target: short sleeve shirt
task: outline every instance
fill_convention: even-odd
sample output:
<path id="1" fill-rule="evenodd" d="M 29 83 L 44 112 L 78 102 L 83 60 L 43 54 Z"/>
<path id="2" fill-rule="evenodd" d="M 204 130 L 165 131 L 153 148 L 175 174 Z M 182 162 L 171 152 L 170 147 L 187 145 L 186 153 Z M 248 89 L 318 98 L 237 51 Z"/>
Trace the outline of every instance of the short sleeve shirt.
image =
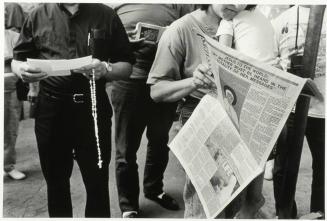
<path id="1" fill-rule="evenodd" d="M 4 86 L 5 92 L 11 92 L 15 90 L 16 88 L 16 86 L 17 76 L 13 73 L 11 71 L 10 63 L 13 57 L 13 49 L 17 40 L 20 34 L 9 29 L 6 29 L 5 32 L 5 39 L 4 50 L 5 66 L 5 70 L 4 68 L 5 73 L 4 74 L 5 78 L 5 82 Z"/>
<path id="2" fill-rule="evenodd" d="M 257 9 L 253 11 L 244 10 L 240 12 L 236 15 L 232 21 L 228 21 L 222 20 L 219 27 L 217 32 L 217 36 L 224 34 L 233 35 L 233 47 L 238 51 L 246 55 L 259 61 L 271 64 L 276 63 L 276 57 L 277 55 L 275 51 L 274 30 L 272 26 L 270 21 Z"/>
<path id="3" fill-rule="evenodd" d="M 218 28 L 216 35 L 217 36 L 225 35 L 229 35 L 233 36 L 233 23 L 232 21 L 222 20 L 221 21 Z"/>
<path id="4" fill-rule="evenodd" d="M 203 32 L 203 28 L 200 25 L 190 13 L 177 20 L 168 27 L 161 37 L 155 59 L 149 74 L 147 82 L 149 84 L 155 84 L 160 81 L 165 80 L 170 81 L 174 81 L 192 77 L 195 69 L 201 62 L 201 58 L 200 51 L 197 46 L 198 42 L 196 35 L 192 29 L 194 28 Z M 197 90 L 190 95 L 194 97 L 200 98 L 210 91 L 204 90 Z"/>
<path id="5" fill-rule="evenodd" d="M 5 39 L 4 52 L 4 56 L 5 60 L 9 60 L 13 58 L 13 49 L 18 39 L 19 35 L 20 34 L 9 29 L 6 29 L 5 32 Z"/>
<path id="6" fill-rule="evenodd" d="M 14 59 L 24 61 L 28 58 L 51 59 L 71 59 L 91 55 L 92 52 L 88 46 L 88 37 L 89 33 L 93 34 L 98 46 L 96 46 L 97 53 L 93 55 L 101 60 L 115 62 L 121 61 L 133 63 L 134 59 L 128 39 L 124 28 L 118 16 L 113 9 L 101 4 L 79 4 L 79 9 L 73 16 L 59 3 L 45 3 L 33 10 L 26 19 L 16 46 L 14 49 Z M 41 86 L 59 92 L 66 93 L 70 93 L 74 76 L 63 76 L 49 77 L 41 81 Z M 87 87 L 88 83 L 87 78 L 81 80 L 82 87 Z M 100 79 L 99 82 L 104 82 L 104 79 Z"/>

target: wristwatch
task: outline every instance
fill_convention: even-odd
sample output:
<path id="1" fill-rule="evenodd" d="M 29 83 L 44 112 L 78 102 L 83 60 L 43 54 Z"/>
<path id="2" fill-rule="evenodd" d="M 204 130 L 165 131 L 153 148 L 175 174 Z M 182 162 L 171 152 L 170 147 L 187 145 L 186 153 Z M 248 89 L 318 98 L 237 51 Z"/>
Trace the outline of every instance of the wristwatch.
<path id="1" fill-rule="evenodd" d="M 101 62 L 105 64 L 105 69 L 106 67 L 107 72 L 112 72 L 113 68 L 112 69 L 112 64 L 109 62 L 102 61 L 104 62 Z"/>

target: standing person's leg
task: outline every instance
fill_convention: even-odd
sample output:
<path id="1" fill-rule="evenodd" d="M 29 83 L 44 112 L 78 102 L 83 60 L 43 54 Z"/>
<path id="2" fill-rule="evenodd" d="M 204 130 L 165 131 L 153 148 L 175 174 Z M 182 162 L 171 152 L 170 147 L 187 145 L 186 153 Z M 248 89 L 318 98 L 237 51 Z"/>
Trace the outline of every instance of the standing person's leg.
<path id="1" fill-rule="evenodd" d="M 120 81 L 114 82 L 111 94 L 111 98 L 115 115 L 115 127 L 116 159 L 116 177 L 119 202 L 122 213 L 129 211 L 139 211 L 139 185 L 138 166 L 136 161 L 137 154 L 136 156 L 145 127 L 145 121 L 146 115 L 145 110 L 145 89 L 143 83 L 133 80 L 128 81 Z"/>
<path id="2" fill-rule="evenodd" d="M 97 96 L 97 120 L 99 143 L 101 152 L 102 168 L 98 168 L 98 152 L 95 137 L 94 123 L 91 111 L 91 105 L 88 101 L 84 104 L 75 104 L 75 110 L 74 122 L 76 134 L 74 138 L 76 142 L 75 152 L 76 160 L 79 165 L 86 191 L 86 198 L 85 217 L 110 217 L 109 183 L 109 166 L 111 155 L 111 120 L 112 112 L 107 95 L 105 94 L 101 96 Z"/>
<path id="3" fill-rule="evenodd" d="M 306 136 L 311 153 L 312 157 L 312 165 L 313 173 L 311 191 L 311 195 L 310 212 L 316 212 L 320 211 L 324 213 L 325 211 L 325 205 L 324 201 L 325 191 L 325 118 L 318 118 L 308 117 L 306 132 Z"/>
<path id="4" fill-rule="evenodd" d="M 73 145 L 72 140 L 71 115 L 70 106 L 62 102 L 40 94 L 37 105 L 35 117 L 35 131 L 39 153 L 41 168 L 47 184 L 48 202 L 49 217 L 72 217 L 72 207 L 70 191 L 70 178 L 73 166 L 73 158 L 72 149 Z"/>
<path id="5" fill-rule="evenodd" d="M 156 103 L 151 99 L 150 94 L 150 90 L 149 86 L 144 85 L 147 87 L 147 114 L 148 118 L 147 123 L 147 134 L 148 142 L 147 151 L 144 174 L 144 179 L 143 183 L 144 187 L 144 194 L 147 198 L 161 200 L 159 199 L 164 199 L 159 202 L 165 208 L 174 210 L 179 209 L 177 202 L 172 199 L 171 197 L 166 194 L 163 196 L 165 199 L 162 198 L 158 199 L 158 196 L 163 193 L 163 181 L 164 173 L 168 163 L 169 153 L 169 149 L 167 145 L 169 138 L 169 131 L 172 125 L 177 105 L 176 103 Z"/>
<path id="6" fill-rule="evenodd" d="M 288 199 L 284 199 L 283 194 L 284 191 L 290 191 L 284 189 L 284 184 L 288 179 L 292 179 L 292 177 L 287 177 L 287 179 L 284 176 L 285 172 L 289 169 L 285 166 L 289 157 L 290 157 L 289 148 L 291 144 L 294 131 L 294 115 L 295 114 L 291 113 L 278 139 L 277 144 L 275 163 L 273 173 L 273 182 L 275 202 L 276 211 L 276 215 L 280 218 L 287 218 L 283 216 L 287 216 L 289 218 L 296 218 L 297 214 L 297 208 L 294 198 L 290 202 Z M 287 205 L 293 204 L 291 208 Z"/>
<path id="7" fill-rule="evenodd" d="M 186 173 L 186 178 L 183 193 L 184 204 L 185 204 L 184 218 L 206 218 L 206 213 L 205 215 L 204 209 L 196 192 L 195 188 L 192 183 L 190 179 Z M 181 112 L 180 121 L 183 126 L 190 117 L 196 106 L 199 102 L 199 100 L 189 97 L 188 97 L 181 108 Z"/>
<path id="8" fill-rule="evenodd" d="M 17 98 L 16 91 L 10 92 L 5 92 L 4 97 L 4 171 L 7 173 L 13 171 L 15 168 L 16 158 L 16 154 L 15 147 L 18 134 L 19 122 L 20 113 L 21 107 L 21 102 Z M 16 177 L 22 179 L 26 177 L 22 172 L 20 177 Z"/>
<path id="9" fill-rule="evenodd" d="M 237 218 L 247 219 L 251 219 L 255 218 L 256 213 L 258 212 L 260 208 L 264 205 L 265 201 L 265 200 L 262 194 L 264 175 L 264 173 L 262 173 L 254 179 L 243 191 L 245 191 L 245 198 L 240 209 L 239 213 L 237 214 Z"/>

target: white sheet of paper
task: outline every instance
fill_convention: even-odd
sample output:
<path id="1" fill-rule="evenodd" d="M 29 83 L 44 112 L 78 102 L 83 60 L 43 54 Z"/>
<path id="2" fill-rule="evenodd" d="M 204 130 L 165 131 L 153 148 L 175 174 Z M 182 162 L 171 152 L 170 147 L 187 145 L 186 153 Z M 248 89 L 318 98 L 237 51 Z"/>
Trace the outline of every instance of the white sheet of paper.
<path id="1" fill-rule="evenodd" d="M 87 56 L 85 57 L 84 57 L 73 59 L 50 60 L 36 59 L 29 59 L 28 57 L 27 61 L 28 65 L 32 66 L 32 67 L 41 69 L 42 72 L 46 72 L 50 76 L 66 76 L 71 74 L 69 70 L 77 69 L 87 65 L 91 64 L 92 60 L 92 56 Z"/>

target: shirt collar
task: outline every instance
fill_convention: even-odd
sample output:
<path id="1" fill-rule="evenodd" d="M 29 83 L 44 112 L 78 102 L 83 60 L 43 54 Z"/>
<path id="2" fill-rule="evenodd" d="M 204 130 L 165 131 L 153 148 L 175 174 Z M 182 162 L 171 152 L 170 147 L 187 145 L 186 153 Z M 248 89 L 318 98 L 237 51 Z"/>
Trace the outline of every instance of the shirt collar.
<path id="1" fill-rule="evenodd" d="M 78 8 L 78 9 L 74 15 L 73 15 L 68 11 L 64 5 L 64 3 L 57 3 L 59 8 L 63 11 L 71 18 L 75 17 L 80 14 L 81 11 L 83 7 L 82 5 L 84 4 L 79 3 Z"/>

